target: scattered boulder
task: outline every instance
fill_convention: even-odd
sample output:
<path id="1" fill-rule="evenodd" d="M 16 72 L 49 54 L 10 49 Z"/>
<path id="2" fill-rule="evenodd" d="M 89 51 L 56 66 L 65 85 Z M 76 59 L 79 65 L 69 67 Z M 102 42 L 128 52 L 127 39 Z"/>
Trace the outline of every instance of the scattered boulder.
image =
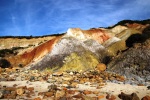
<path id="1" fill-rule="evenodd" d="M 35 97 L 37 98 L 34 98 L 34 100 L 43 100 L 39 97 Z"/>
<path id="2" fill-rule="evenodd" d="M 57 85 L 53 84 L 49 86 L 48 87 L 49 91 L 54 91 L 58 90 Z"/>
<path id="3" fill-rule="evenodd" d="M 86 90 L 85 91 L 84 89 L 83 94 L 87 95 L 92 93 L 92 91 Z"/>
<path id="4" fill-rule="evenodd" d="M 132 93 L 131 95 L 126 94 L 122 92 L 120 92 L 122 93 L 118 95 L 119 98 L 123 100 L 140 100 L 136 93 Z"/>
<path id="5" fill-rule="evenodd" d="M 97 71 L 101 72 L 106 70 L 106 65 L 102 63 L 99 63 L 96 68 L 97 70 Z"/>
<path id="6" fill-rule="evenodd" d="M 140 100 L 150 100 L 150 96 L 146 95 L 147 96 L 145 96 Z"/>
<path id="7" fill-rule="evenodd" d="M 23 95 L 25 91 L 23 88 L 19 88 L 17 89 L 16 90 L 17 94 L 19 95 Z"/>
<path id="8" fill-rule="evenodd" d="M 55 94 L 52 92 L 46 92 L 44 95 L 44 96 L 49 97 L 53 96 Z"/>
<path id="9" fill-rule="evenodd" d="M 150 86 L 147 86 L 147 89 L 150 90 Z"/>
<path id="10" fill-rule="evenodd" d="M 57 71 L 59 72 L 55 72 L 51 75 L 56 76 L 63 76 L 63 72 L 61 71 Z"/>
<path id="11" fill-rule="evenodd" d="M 34 87 L 28 87 L 27 90 L 31 92 L 34 91 Z"/>
<path id="12" fill-rule="evenodd" d="M 99 94 L 98 99 L 102 99 L 106 96 L 103 95 L 100 95 Z"/>
<path id="13" fill-rule="evenodd" d="M 71 97 L 78 99 L 82 99 L 82 94 L 80 93 L 78 94 L 77 94 Z"/>

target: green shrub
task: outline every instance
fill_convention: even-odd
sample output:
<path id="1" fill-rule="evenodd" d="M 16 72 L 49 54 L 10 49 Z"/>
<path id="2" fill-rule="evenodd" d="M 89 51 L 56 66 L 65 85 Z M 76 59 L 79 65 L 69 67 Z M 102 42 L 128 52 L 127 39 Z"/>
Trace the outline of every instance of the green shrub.
<path id="1" fill-rule="evenodd" d="M 11 66 L 10 62 L 5 59 L 0 59 L 0 67 L 3 68 L 7 68 Z"/>
<path id="2" fill-rule="evenodd" d="M 27 48 L 29 47 L 13 47 L 10 49 L 1 49 L 0 52 L 0 57 L 4 57 L 12 55 L 16 55 L 18 52 L 18 50 Z"/>
<path id="3" fill-rule="evenodd" d="M 9 49 L 4 49 L 0 50 L 0 57 L 5 57 L 6 55 L 13 54 L 13 51 Z"/>

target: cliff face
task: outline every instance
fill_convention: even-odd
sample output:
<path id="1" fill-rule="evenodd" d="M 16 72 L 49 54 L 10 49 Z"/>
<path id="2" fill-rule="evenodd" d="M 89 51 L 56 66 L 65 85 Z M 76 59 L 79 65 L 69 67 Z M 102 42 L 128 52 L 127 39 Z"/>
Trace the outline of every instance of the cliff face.
<path id="1" fill-rule="evenodd" d="M 47 42 L 40 45 L 36 47 L 31 50 L 25 51 L 23 54 L 7 58 L 6 58 L 9 62 L 10 60 L 10 62 L 13 67 L 18 67 L 16 66 L 21 65 L 25 66 L 30 63 L 33 62 L 35 62 L 40 59 L 52 50 L 53 47 L 60 38 L 61 37 L 57 37 L 57 38 L 52 39 Z"/>
<path id="2" fill-rule="evenodd" d="M 47 37 L 46 41 L 44 36 L 44 38 L 37 38 L 36 43 L 33 42 L 31 47 L 26 47 L 28 48 L 23 47 L 22 49 L 16 49 L 12 52 L 17 52 L 15 53 L 17 54 L 13 55 L 9 52 L 5 52 L 6 48 L 11 48 L 9 47 L 5 47 L 5 48 L 1 50 L 7 55 L 3 55 L 3 57 L 1 57 L 1 61 L 5 59 L 9 64 L 11 67 L 27 67 L 33 69 L 37 69 L 42 70 L 46 68 L 48 68 L 58 70 L 58 69 L 65 70 L 71 70 L 75 71 L 86 70 L 95 68 L 98 63 L 105 63 L 109 67 L 106 69 L 120 73 L 124 75 L 128 75 L 127 74 L 122 72 L 126 70 L 127 66 L 128 67 L 135 68 L 130 66 L 131 65 L 129 64 L 134 65 L 134 63 L 139 64 L 139 68 L 136 69 L 143 71 L 147 70 L 145 72 L 149 74 L 143 74 L 139 77 L 147 77 L 147 75 L 150 75 L 149 64 L 148 60 L 150 60 L 149 51 L 149 41 L 148 43 L 150 36 L 150 22 L 148 21 L 134 21 L 123 21 L 119 23 L 112 27 L 106 28 L 95 28 L 87 30 L 83 30 L 79 28 L 71 28 L 63 35 L 59 36 Z M 1 62 L 1 67 L 5 67 L 5 65 L 6 64 Z M 4 40 L 8 41 L 7 40 L 7 39 L 0 38 L 3 40 L 3 45 L 5 45 Z M 140 66 L 144 66 L 144 68 L 140 70 Z M 141 59 L 136 61 L 131 59 Z M 7 45 L 12 45 L 7 42 Z M 140 64 L 141 62 L 145 63 L 141 65 Z M 140 75 L 134 73 L 134 75 Z M 15 46 L 19 46 L 20 48 L 20 45 L 16 45 Z M 23 42 L 24 41 L 20 39 L 20 41 L 22 41 Z M 4 48 L 4 47 L 1 46 L 1 48 Z M 142 43 L 146 43 L 146 45 L 144 44 Z M 32 40 L 27 40 L 30 41 Z M 18 40 L 16 43 L 17 44 Z"/>
<path id="3" fill-rule="evenodd" d="M 43 43 L 56 37 L 57 36 L 46 36 L 48 37 L 44 36 L 46 37 L 1 37 L 0 40 L 1 40 L 0 43 L 0 49 L 10 49 L 14 47 L 29 47 L 27 46 L 31 47 L 34 46 L 32 47 L 38 46 L 38 45 Z"/>
<path id="4" fill-rule="evenodd" d="M 124 52 L 118 55 L 118 57 L 114 58 L 108 65 L 108 70 L 111 71 L 118 73 L 119 73 L 126 76 L 126 77 L 131 78 L 136 82 L 138 83 L 139 82 L 141 83 L 150 81 L 150 61 L 149 63 L 150 59 L 150 38 L 145 41 L 146 42 L 140 43 L 136 43 L 130 48 Z"/>

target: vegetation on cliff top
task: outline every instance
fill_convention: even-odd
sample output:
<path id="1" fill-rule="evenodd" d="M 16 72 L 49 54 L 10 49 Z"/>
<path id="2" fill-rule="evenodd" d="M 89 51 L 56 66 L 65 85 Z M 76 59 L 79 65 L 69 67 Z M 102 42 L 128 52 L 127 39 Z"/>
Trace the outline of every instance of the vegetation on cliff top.
<path id="1" fill-rule="evenodd" d="M 144 25 L 149 24 L 150 24 L 150 19 L 144 20 L 130 20 L 126 19 L 126 20 L 119 21 L 118 23 L 112 26 L 106 28 L 110 29 L 116 26 L 120 25 L 127 26 L 125 24 L 129 23 L 130 24 L 136 23 Z"/>

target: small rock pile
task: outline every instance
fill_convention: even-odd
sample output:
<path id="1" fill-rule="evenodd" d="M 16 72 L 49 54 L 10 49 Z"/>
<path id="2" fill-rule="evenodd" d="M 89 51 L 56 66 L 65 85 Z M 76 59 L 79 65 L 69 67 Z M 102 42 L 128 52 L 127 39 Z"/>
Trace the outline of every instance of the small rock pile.
<path id="1" fill-rule="evenodd" d="M 9 69 L 5 68 L 7 69 L 1 69 L 0 80 L 1 81 L 29 81 L 33 82 L 38 81 L 46 81 L 50 83 L 56 82 L 59 83 L 59 82 L 64 83 L 65 81 L 69 83 L 76 82 L 79 84 L 80 83 L 90 82 L 93 83 L 105 83 L 107 81 L 119 81 L 123 82 L 125 81 L 125 77 L 118 74 L 113 73 L 109 72 L 107 72 L 99 68 L 98 69 L 100 70 L 93 70 L 82 72 L 69 72 L 63 71 L 53 72 L 46 70 L 42 71 L 34 70 L 30 70 L 14 69 Z"/>
<path id="2" fill-rule="evenodd" d="M 22 86 L 17 87 L 16 83 L 15 85 L 14 83 L 13 87 L 9 87 L 3 86 L 0 87 L 0 98 L 5 99 L 24 99 L 24 97 L 31 98 L 31 94 L 32 96 L 35 95 L 34 91 L 34 87 L 30 87 Z"/>

